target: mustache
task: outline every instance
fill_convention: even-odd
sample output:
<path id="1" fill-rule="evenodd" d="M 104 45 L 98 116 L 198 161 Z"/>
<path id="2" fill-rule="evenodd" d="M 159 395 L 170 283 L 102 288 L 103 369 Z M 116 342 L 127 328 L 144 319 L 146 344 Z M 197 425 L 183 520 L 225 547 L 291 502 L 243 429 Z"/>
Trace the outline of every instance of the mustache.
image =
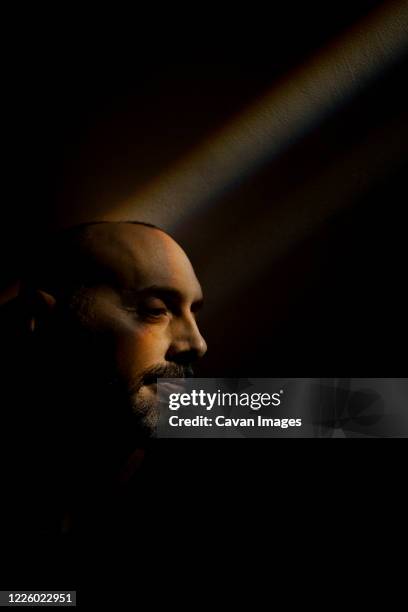
<path id="1" fill-rule="evenodd" d="M 190 378 L 194 376 L 194 373 L 191 365 L 182 365 L 173 363 L 154 366 L 145 370 L 130 390 L 133 392 L 138 391 L 142 386 L 156 383 L 158 378 Z"/>

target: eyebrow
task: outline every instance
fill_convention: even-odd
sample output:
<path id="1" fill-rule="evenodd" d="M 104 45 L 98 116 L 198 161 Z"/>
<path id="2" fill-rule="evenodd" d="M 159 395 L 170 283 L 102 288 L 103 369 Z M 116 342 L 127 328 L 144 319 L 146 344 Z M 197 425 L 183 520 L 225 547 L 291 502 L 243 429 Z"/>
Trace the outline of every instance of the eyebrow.
<path id="1" fill-rule="evenodd" d="M 130 289 L 125 292 L 136 298 L 152 296 L 159 297 L 166 301 L 174 302 L 175 301 L 180 302 L 184 301 L 184 296 L 180 291 L 172 287 L 153 285 L 140 289 Z M 195 312 L 202 308 L 204 301 L 202 296 L 192 302 L 190 311 Z"/>

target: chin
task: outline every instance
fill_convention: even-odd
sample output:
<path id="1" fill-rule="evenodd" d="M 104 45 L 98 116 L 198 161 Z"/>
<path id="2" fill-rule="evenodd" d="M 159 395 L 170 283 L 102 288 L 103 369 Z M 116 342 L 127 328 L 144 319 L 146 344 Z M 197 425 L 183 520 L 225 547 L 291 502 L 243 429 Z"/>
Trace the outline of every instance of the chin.
<path id="1" fill-rule="evenodd" d="M 132 407 L 133 413 L 136 419 L 136 427 L 144 437 L 153 437 L 158 427 L 160 413 L 157 392 L 157 385 L 155 384 L 141 387 L 132 399 Z"/>

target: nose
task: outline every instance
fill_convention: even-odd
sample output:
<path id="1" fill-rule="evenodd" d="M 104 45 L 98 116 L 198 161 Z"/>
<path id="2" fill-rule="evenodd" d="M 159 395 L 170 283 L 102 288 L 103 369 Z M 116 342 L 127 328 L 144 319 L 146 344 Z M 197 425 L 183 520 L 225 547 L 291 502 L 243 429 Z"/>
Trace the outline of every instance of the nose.
<path id="1" fill-rule="evenodd" d="M 190 313 L 178 320 L 174 320 L 171 329 L 171 342 L 166 354 L 166 360 L 175 362 L 186 365 L 204 356 L 207 350 L 207 345 L 198 328 L 197 323 L 193 315 Z"/>

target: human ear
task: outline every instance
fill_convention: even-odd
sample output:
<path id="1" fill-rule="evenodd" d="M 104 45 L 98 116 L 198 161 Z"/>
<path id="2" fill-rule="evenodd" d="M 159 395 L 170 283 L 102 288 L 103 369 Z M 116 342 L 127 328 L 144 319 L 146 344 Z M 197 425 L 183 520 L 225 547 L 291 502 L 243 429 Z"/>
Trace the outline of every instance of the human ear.
<path id="1" fill-rule="evenodd" d="M 24 308 L 26 315 L 25 319 L 27 328 L 31 332 L 35 332 L 42 323 L 45 322 L 52 313 L 56 305 L 56 298 L 49 293 L 42 290 L 34 290 L 24 294 L 23 295 Z"/>

